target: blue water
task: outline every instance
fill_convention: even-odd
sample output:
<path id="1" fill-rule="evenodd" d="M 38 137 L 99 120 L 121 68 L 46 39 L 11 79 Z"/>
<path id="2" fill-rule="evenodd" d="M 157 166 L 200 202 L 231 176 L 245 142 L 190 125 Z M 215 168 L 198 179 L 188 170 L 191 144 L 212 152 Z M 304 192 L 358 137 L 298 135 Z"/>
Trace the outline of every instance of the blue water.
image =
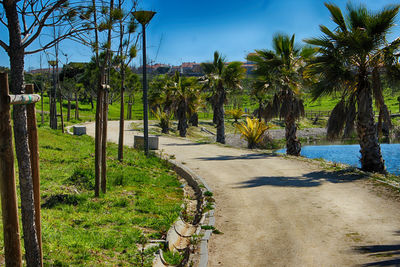
<path id="1" fill-rule="evenodd" d="M 359 160 L 361 156 L 359 151 L 361 146 L 357 145 L 322 145 L 320 146 L 304 146 L 301 151 L 301 155 L 310 158 L 322 158 L 329 161 L 341 163 L 361 168 Z M 382 155 L 385 161 L 385 165 L 388 172 L 396 175 L 400 175 L 400 144 L 381 144 Z M 286 149 L 282 149 L 277 151 L 279 153 L 286 153 Z"/>

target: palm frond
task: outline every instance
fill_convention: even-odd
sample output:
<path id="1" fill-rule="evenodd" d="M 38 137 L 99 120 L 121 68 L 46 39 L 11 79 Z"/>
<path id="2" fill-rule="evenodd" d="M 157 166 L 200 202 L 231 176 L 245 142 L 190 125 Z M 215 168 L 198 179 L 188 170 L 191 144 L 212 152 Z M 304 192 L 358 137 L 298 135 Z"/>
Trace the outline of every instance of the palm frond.
<path id="1" fill-rule="evenodd" d="M 346 118 L 346 106 L 344 100 L 341 100 L 334 108 L 332 111 L 327 124 L 327 135 L 328 139 L 334 139 L 338 137 L 342 131 L 343 130 Z"/>
<path id="2" fill-rule="evenodd" d="M 325 5 L 331 13 L 332 19 L 340 28 L 342 32 L 346 32 L 347 31 L 347 27 L 341 10 L 337 5 L 330 3 L 325 3 Z"/>

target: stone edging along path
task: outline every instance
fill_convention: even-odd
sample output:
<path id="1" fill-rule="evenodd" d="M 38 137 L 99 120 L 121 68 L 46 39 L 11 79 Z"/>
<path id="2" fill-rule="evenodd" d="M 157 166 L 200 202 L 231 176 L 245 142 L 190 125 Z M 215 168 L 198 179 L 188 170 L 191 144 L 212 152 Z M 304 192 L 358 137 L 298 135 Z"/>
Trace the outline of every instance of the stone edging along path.
<path id="1" fill-rule="evenodd" d="M 210 187 L 209 187 L 204 179 L 185 166 L 184 166 L 176 161 L 169 158 L 158 153 L 156 153 L 157 156 L 164 160 L 168 161 L 171 165 L 173 170 L 188 183 L 188 185 L 194 189 L 196 193 L 202 195 L 199 197 L 203 200 L 201 204 L 200 202 L 201 207 L 198 206 L 198 210 L 201 212 L 207 203 L 204 197 L 204 192 L 212 192 Z M 213 202 L 212 205 L 213 209 L 202 214 L 202 216 L 198 225 L 195 233 L 197 236 L 201 235 L 200 248 L 200 252 L 198 262 L 198 267 L 206 267 L 208 263 L 208 241 L 210 238 L 213 230 L 211 229 L 203 230 L 200 226 L 205 225 L 214 227 L 215 221 L 214 212 L 215 208 L 215 204 Z M 160 249 L 160 254 L 155 258 L 153 266 L 171 266 L 166 264 L 162 256 L 162 252 Z M 181 223 L 181 219 L 178 219 L 172 226 L 168 232 L 174 233 Z M 169 238 L 167 234 L 167 241 Z"/>
<path id="2" fill-rule="evenodd" d="M 201 226 L 206 225 L 212 227 L 215 225 L 215 218 L 214 214 L 215 208 L 215 203 L 210 203 L 212 210 L 203 213 L 203 208 L 207 205 L 207 201 L 205 199 L 204 193 L 207 192 L 213 193 L 211 189 L 203 178 L 195 173 L 190 169 L 176 161 L 161 153 L 154 153 L 157 157 L 168 162 L 177 175 L 184 179 L 188 184 L 189 186 L 193 188 L 197 196 L 198 203 L 197 206 L 197 213 L 200 213 L 201 218 L 197 225 L 195 233 L 197 236 L 201 236 L 201 240 L 199 246 L 200 251 L 198 261 L 198 267 L 207 267 L 208 263 L 208 242 L 213 231 L 212 229 L 203 230 Z M 178 218 L 168 231 L 167 238 L 167 247 L 168 245 L 168 240 L 179 238 L 179 237 L 188 239 L 192 236 L 183 236 L 177 229 L 183 228 L 180 226 L 186 224 L 181 218 Z M 167 264 L 163 257 L 162 250 L 160 250 L 153 262 L 153 266 L 172 266 Z M 74 127 L 70 126 L 65 128 L 67 133 L 73 135 L 73 134 L 70 130 Z M 187 258 L 183 260 L 188 262 L 191 256 L 190 254 L 186 254 Z M 174 249 L 172 244 L 171 248 Z"/>

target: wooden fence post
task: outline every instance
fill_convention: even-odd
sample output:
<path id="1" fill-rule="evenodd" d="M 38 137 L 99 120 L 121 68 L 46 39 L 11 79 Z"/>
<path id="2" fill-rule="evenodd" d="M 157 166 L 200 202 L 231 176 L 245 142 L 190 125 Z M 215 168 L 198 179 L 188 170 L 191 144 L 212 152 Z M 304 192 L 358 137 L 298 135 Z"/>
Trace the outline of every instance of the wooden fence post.
<path id="1" fill-rule="evenodd" d="M 18 213 L 17 199 L 15 178 L 14 165 L 14 154 L 12 146 L 12 136 L 10 111 L 9 96 L 8 77 L 6 73 L 0 73 L 0 184 L 1 202 L 4 238 L 5 260 L 6 266 L 22 266 L 22 261 L 20 239 Z"/>
<path id="2" fill-rule="evenodd" d="M 38 136 L 37 129 L 36 112 L 35 103 L 27 104 L 27 119 L 28 137 L 30 153 L 31 164 L 32 178 L 34 194 L 35 217 L 35 221 L 37 236 L 39 246 L 41 261 L 41 266 L 43 266 L 42 238 L 41 235 L 41 218 L 40 195 L 40 185 L 39 162 L 39 155 Z M 34 84 L 26 84 L 25 90 L 27 94 L 34 94 Z"/>

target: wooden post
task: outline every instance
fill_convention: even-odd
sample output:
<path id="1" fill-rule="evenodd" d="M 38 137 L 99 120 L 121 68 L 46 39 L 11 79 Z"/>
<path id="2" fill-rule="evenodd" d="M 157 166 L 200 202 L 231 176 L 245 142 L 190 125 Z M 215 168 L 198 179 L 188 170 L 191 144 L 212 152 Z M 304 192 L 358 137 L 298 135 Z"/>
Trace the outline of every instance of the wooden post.
<path id="1" fill-rule="evenodd" d="M 0 184 L 1 202 L 4 238 L 5 260 L 6 266 L 22 266 L 22 261 L 20 239 L 18 213 L 17 199 L 14 166 L 14 154 L 12 146 L 12 138 L 11 121 L 9 99 L 8 77 L 6 73 L 0 73 Z"/>
<path id="2" fill-rule="evenodd" d="M 35 216 L 35 220 L 37 236 L 39 246 L 41 261 L 41 266 L 43 266 L 42 240 L 41 235 L 41 219 L 40 196 L 40 186 L 39 163 L 39 154 L 37 126 L 36 117 L 36 113 L 35 104 L 27 104 L 27 120 L 28 134 L 31 164 L 32 176 L 34 195 Z M 27 84 L 25 88 L 27 94 L 33 94 L 34 87 L 33 84 Z"/>

